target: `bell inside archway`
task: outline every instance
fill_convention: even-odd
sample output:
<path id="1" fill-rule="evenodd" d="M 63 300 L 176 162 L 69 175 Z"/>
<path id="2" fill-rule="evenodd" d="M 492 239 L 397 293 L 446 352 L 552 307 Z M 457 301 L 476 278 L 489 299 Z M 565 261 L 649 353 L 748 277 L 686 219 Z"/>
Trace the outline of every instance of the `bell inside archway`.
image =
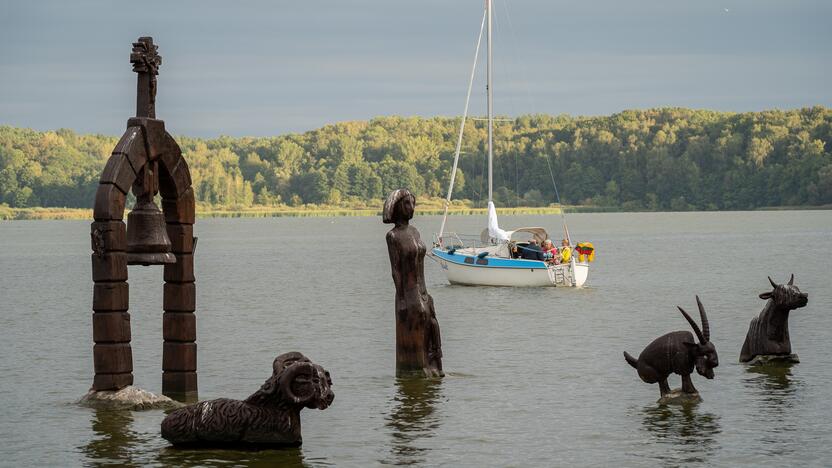
<path id="1" fill-rule="evenodd" d="M 127 232 L 127 265 L 157 265 L 175 263 L 176 259 L 171 250 L 171 243 L 167 234 L 164 214 L 152 200 L 142 197 L 137 200 L 135 207 L 128 215 Z"/>

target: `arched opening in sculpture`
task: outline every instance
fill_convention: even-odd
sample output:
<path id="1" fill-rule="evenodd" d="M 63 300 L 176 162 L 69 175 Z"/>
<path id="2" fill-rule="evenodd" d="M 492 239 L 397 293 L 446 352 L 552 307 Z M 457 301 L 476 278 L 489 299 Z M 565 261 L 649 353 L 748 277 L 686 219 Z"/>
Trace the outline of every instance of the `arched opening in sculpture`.
<path id="1" fill-rule="evenodd" d="M 128 120 L 127 129 L 116 146 L 104 169 L 96 195 L 91 228 L 92 248 L 94 369 L 93 391 L 118 390 L 133 383 L 128 277 L 127 228 L 123 220 L 127 195 L 132 188 L 137 197 L 143 181 L 151 180 L 158 190 L 161 197 L 166 229 L 175 263 L 164 264 L 163 321 L 163 376 L 162 393 L 180 399 L 195 398 L 197 391 L 196 359 L 195 282 L 193 262 L 194 244 L 195 200 L 188 166 L 177 143 L 166 131 L 163 121 L 155 119 L 155 75 L 161 62 L 151 38 L 143 36 L 134 46 L 131 60 L 138 75 L 137 116 Z"/>

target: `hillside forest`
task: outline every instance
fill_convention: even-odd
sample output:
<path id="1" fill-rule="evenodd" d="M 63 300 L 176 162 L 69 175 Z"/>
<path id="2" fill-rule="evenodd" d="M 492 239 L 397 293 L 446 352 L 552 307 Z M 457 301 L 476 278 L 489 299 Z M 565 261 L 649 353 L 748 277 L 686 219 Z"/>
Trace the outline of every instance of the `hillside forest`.
<path id="1" fill-rule="evenodd" d="M 556 202 L 554 180 L 563 203 L 626 210 L 734 210 L 784 206 L 832 205 L 832 111 L 821 106 L 796 110 L 732 113 L 674 108 L 626 111 L 609 116 L 585 117 L 537 115 L 523 116 L 495 123 L 494 198 L 498 206 L 546 206 Z M 460 118 L 379 117 L 368 121 L 341 122 L 303 133 L 266 137 L 222 137 L 206 139 L 176 136 L 191 170 L 197 199 L 201 206 L 240 209 L 259 205 L 305 207 L 316 205 L 375 208 L 392 188 L 408 187 L 420 197 L 445 197 Z M 119 136 L 81 135 L 70 130 L 42 131 L 4 126 L 0 127 L 0 204 L 16 207 L 90 207 L 102 169 Z M 483 206 L 487 196 L 485 122 L 469 120 L 466 125 L 453 197 L 470 206 Z"/>

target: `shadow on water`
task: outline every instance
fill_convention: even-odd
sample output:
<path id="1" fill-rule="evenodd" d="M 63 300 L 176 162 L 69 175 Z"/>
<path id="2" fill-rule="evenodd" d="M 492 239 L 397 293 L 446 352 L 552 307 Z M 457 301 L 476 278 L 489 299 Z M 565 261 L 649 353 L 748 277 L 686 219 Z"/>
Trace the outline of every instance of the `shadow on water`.
<path id="1" fill-rule="evenodd" d="M 134 460 L 137 445 L 146 441 L 142 436 L 132 430 L 134 420 L 131 412 L 123 410 L 96 409 L 93 413 L 91 423 L 94 436 L 82 449 L 87 458 L 89 464 L 95 466 L 112 466 L 116 465 L 129 467 L 142 465 L 139 461 Z"/>
<path id="2" fill-rule="evenodd" d="M 430 449 L 424 442 L 433 436 L 440 423 L 438 415 L 435 410 L 436 403 L 442 397 L 441 380 L 437 379 L 397 379 L 396 384 L 397 390 L 394 399 L 394 406 L 391 413 L 387 418 L 386 426 L 391 429 L 392 443 L 391 451 L 392 459 L 380 461 L 385 464 L 406 465 L 421 464 L 425 462 L 425 456 Z"/>
<path id="3" fill-rule="evenodd" d="M 793 453 L 799 448 L 796 444 L 798 427 L 795 419 L 790 416 L 799 401 L 799 390 L 802 386 L 802 382 L 794 378 L 791 371 L 792 364 L 783 364 L 747 367 L 747 371 L 744 386 L 748 389 L 756 407 L 756 411 L 752 411 L 751 417 L 759 431 L 762 446 L 769 455 L 781 456 Z"/>
<path id="4" fill-rule="evenodd" d="M 667 405 L 651 406 L 643 408 L 643 427 L 652 437 L 652 441 L 659 444 L 658 449 L 654 455 L 664 464 L 706 463 L 708 459 L 719 447 L 716 437 L 721 431 L 719 416 L 710 413 L 699 411 L 697 403 L 686 403 L 679 405 Z"/>

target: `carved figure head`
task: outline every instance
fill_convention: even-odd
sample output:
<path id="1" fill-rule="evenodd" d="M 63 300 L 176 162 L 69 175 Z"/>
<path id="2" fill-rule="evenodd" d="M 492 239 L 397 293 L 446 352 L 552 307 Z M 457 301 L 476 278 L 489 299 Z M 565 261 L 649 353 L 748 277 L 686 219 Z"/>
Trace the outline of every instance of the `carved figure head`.
<path id="1" fill-rule="evenodd" d="M 794 280 L 794 275 L 792 274 L 788 283 L 784 284 L 776 284 L 769 276 L 768 279 L 773 288 L 772 292 L 766 292 L 759 295 L 760 299 L 767 300 L 771 299 L 777 307 L 789 310 L 795 309 L 806 306 L 808 302 L 808 294 L 800 291 L 798 287 L 793 284 Z"/>
<path id="2" fill-rule="evenodd" d="M 409 189 L 405 188 L 401 188 L 391 192 L 384 203 L 383 214 L 383 223 L 387 224 L 410 220 L 413 216 L 416 203 L 415 197 Z"/>
<path id="3" fill-rule="evenodd" d="M 694 332 L 699 339 L 699 343 L 684 342 L 684 345 L 690 350 L 694 357 L 695 368 L 699 374 L 709 379 L 713 379 L 714 375 L 713 368 L 718 367 L 718 356 L 714 345 L 710 341 L 710 331 L 709 324 L 705 310 L 698 296 L 696 296 L 697 305 L 699 310 L 702 324 L 702 330 L 697 324 L 680 306 L 677 306 L 680 311 L 691 326 Z"/>
<path id="4" fill-rule="evenodd" d="M 260 388 L 261 393 L 271 396 L 277 401 L 287 402 L 292 406 L 325 409 L 334 401 L 334 393 L 331 389 L 332 382 L 329 372 L 319 365 L 313 363 L 305 356 L 297 351 L 279 355 L 273 362 L 273 374 Z"/>

